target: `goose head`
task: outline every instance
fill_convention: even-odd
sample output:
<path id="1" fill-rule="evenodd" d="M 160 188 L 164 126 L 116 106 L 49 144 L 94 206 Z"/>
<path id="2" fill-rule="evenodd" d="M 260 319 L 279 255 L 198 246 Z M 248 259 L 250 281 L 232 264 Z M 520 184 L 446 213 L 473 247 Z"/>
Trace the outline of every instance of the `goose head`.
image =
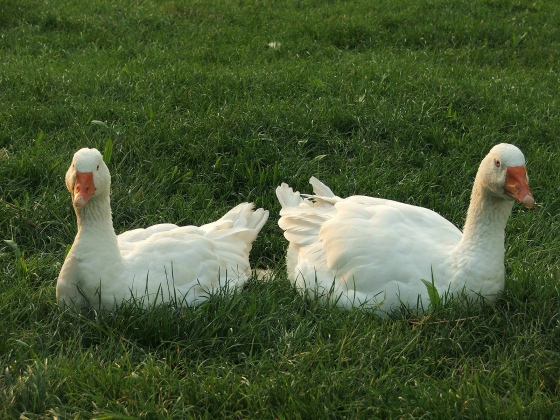
<path id="1" fill-rule="evenodd" d="M 532 208 L 535 201 L 529 188 L 525 165 L 525 159 L 523 153 L 515 146 L 506 143 L 502 143 L 493 147 L 481 163 L 477 174 L 477 178 L 481 177 L 481 182 L 484 188 L 495 196 L 507 200 L 515 200 L 521 203 L 528 208 Z"/>
<path id="2" fill-rule="evenodd" d="M 66 185 L 72 197 L 73 206 L 78 210 L 86 206 L 90 199 L 95 199 L 94 197 L 101 196 L 109 194 L 111 178 L 109 171 L 103 160 L 101 153 L 96 149 L 83 148 L 75 153 L 71 165 L 66 174 Z"/>

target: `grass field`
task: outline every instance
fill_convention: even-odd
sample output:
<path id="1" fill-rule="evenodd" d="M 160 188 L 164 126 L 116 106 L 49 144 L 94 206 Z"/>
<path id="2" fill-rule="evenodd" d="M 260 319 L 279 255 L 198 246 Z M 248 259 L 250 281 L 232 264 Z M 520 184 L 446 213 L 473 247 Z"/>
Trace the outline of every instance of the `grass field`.
<path id="1" fill-rule="evenodd" d="M 476 418 L 552 418 L 560 414 L 560 234 L 560 3 L 545 0 L 357 0 L 353 1 L 193 0 L 49 0 L 0 0 L 0 418 Z M 300 296 L 283 273 L 286 242 L 277 224 L 279 208 L 273 190 L 282 181 L 308 193 L 308 177 L 315 175 L 341 196 L 367 194 L 432 208 L 459 226 L 463 224 L 478 163 L 495 143 L 512 142 L 524 151 L 536 209 L 528 211 L 516 204 L 506 231 L 506 290 L 496 305 L 479 308 L 456 302 L 418 318 L 398 314 L 385 321 L 366 311 L 346 312 Z M 252 249 L 252 264 L 279 271 L 276 280 L 251 282 L 232 297 L 216 295 L 200 308 L 139 310 L 131 305 L 113 313 L 79 315 L 57 308 L 54 284 L 77 226 L 63 177 L 74 152 L 85 145 L 105 151 L 112 175 L 112 207 L 116 232 L 158 223 L 201 224 L 215 220 L 236 204 L 248 200 L 271 211 L 271 217 Z"/>

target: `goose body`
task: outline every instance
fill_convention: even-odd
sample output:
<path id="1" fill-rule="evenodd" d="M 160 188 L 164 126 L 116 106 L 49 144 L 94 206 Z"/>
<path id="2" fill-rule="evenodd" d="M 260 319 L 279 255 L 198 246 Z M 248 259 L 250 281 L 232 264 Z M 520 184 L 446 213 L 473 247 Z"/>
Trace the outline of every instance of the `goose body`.
<path id="1" fill-rule="evenodd" d="M 98 150 L 85 148 L 77 151 L 66 175 L 66 185 L 72 196 L 77 219 L 78 231 L 58 278 L 56 290 L 59 305 L 67 305 L 80 310 L 90 307 L 111 310 L 121 302 L 134 299 L 146 306 L 172 300 L 180 304 L 200 304 L 209 292 L 223 286 L 235 286 L 244 282 L 251 274 L 249 254 L 254 240 L 268 218 L 268 212 L 262 209 L 254 210 L 251 203 L 240 203 L 217 221 L 201 226 L 177 226 L 173 224 L 158 224 L 145 229 L 137 229 L 116 235 L 113 228 L 110 203 L 110 174 Z"/>
<path id="2" fill-rule="evenodd" d="M 426 310 L 430 303 L 427 287 L 423 280 L 433 284 L 441 296 L 452 294 L 481 295 L 491 301 L 503 290 L 505 282 L 504 253 L 505 228 L 515 199 L 530 208 L 534 203 L 527 181 L 524 156 L 517 147 L 507 144 L 499 144 L 493 148 L 480 165 L 473 188 L 468 214 L 463 232 L 437 213 L 427 209 L 389 200 L 364 196 L 338 197 L 325 185 L 315 178 L 310 179 L 315 195 L 302 196 L 284 183 L 275 191 L 282 206 L 279 223 L 289 244 L 287 255 L 288 276 L 300 289 L 334 300 L 342 307 L 362 306 L 379 309 L 382 316 L 403 304 L 412 309 Z"/>

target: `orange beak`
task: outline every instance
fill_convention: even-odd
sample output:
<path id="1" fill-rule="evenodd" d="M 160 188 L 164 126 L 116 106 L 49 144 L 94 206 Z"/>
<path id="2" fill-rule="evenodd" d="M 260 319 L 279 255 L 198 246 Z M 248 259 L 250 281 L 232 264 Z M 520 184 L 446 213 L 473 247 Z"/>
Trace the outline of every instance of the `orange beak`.
<path id="1" fill-rule="evenodd" d="M 76 172 L 76 178 L 73 191 L 74 193 L 73 203 L 75 207 L 80 209 L 84 207 L 87 203 L 95 191 L 95 188 L 93 180 L 93 172 L 84 173 L 80 172 Z"/>
<path id="2" fill-rule="evenodd" d="M 532 208 L 535 202 L 528 185 L 526 171 L 524 166 L 517 166 L 515 167 L 508 167 L 506 173 L 506 180 L 503 187 L 506 194 L 521 203 L 528 208 Z"/>

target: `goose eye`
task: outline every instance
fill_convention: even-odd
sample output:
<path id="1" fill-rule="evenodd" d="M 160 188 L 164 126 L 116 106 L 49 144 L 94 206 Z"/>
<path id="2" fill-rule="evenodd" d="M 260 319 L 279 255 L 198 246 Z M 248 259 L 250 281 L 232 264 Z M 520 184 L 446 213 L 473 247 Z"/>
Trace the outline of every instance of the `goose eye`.
<path id="1" fill-rule="evenodd" d="M 97 168 L 97 172 L 99 170 L 99 166 L 100 166 L 98 163 Z"/>
<path id="2" fill-rule="evenodd" d="M 501 163 L 500 160 L 496 159 L 495 160 L 495 165 L 498 169 L 499 168 L 501 167 Z"/>

